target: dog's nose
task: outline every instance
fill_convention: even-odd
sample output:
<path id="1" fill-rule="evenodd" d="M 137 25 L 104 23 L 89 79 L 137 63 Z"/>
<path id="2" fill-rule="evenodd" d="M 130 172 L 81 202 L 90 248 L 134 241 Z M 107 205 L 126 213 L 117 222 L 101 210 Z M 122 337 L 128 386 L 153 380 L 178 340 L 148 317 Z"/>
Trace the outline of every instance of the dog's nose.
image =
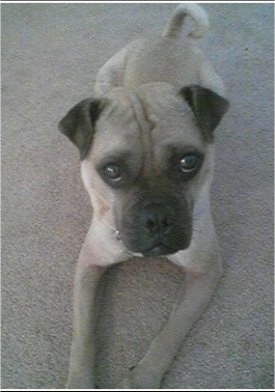
<path id="1" fill-rule="evenodd" d="M 145 209 L 144 213 L 143 226 L 146 231 L 151 235 L 160 234 L 168 234 L 172 225 L 171 224 L 171 220 L 169 217 L 169 213 L 166 209 L 166 208 L 160 205 L 153 205 Z"/>

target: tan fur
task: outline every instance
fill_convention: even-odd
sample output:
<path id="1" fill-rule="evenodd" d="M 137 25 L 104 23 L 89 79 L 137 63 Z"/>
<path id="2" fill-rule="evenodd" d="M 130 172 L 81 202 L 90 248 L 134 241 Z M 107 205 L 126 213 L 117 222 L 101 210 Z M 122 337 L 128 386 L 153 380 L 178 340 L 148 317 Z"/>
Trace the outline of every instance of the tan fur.
<path id="1" fill-rule="evenodd" d="M 188 248 L 166 256 L 170 261 L 185 269 L 185 281 L 178 301 L 165 327 L 154 339 L 145 356 L 134 369 L 125 371 L 125 377 L 117 387 L 122 388 L 160 388 L 162 378 L 174 357 L 184 337 L 206 308 L 213 294 L 221 273 L 220 255 L 210 210 L 209 190 L 213 175 L 214 155 L 214 145 L 208 143 L 196 125 L 190 105 L 179 93 L 181 87 L 191 84 L 197 84 L 208 88 L 221 95 L 225 94 L 222 81 L 194 43 L 194 38 L 202 35 L 208 29 L 208 20 L 204 11 L 197 5 L 185 4 L 178 7 L 172 17 L 162 37 L 156 40 L 138 40 L 131 43 L 112 57 L 99 71 L 95 89 L 98 97 L 109 103 L 97 119 L 96 129 L 90 151 L 82 162 L 81 169 L 83 182 L 90 196 L 94 212 L 92 222 L 81 251 L 76 272 L 74 300 L 74 333 L 71 351 L 69 376 L 67 388 L 94 388 L 94 337 L 92 331 L 95 324 L 94 313 L 95 297 L 98 284 L 107 266 L 130 259 L 135 253 L 128 250 L 122 240 L 117 239 L 116 215 L 120 213 L 120 194 L 110 187 L 98 174 L 97 168 L 102 158 L 120 150 L 128 152 L 139 171 L 139 176 L 145 181 L 162 182 L 163 161 L 170 144 L 190 146 L 204 153 L 203 165 L 196 177 L 189 182 L 184 196 L 193 206 L 193 231 L 191 243 Z M 172 38 L 178 37 L 187 14 L 195 20 L 195 29 L 183 43 Z M 131 189 L 127 192 L 131 195 Z"/>

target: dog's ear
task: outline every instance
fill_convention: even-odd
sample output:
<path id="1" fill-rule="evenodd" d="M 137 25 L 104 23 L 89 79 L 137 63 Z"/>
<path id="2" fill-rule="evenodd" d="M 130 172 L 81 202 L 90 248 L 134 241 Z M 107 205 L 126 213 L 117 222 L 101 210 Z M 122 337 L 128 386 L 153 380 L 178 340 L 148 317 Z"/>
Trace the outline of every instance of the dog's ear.
<path id="1" fill-rule="evenodd" d="M 58 127 L 61 133 L 65 134 L 76 146 L 79 149 L 81 161 L 85 158 L 88 152 L 92 142 L 95 130 L 95 124 L 98 117 L 103 108 L 104 104 L 102 100 L 89 98 L 83 100 L 77 104 L 67 113 L 63 119 L 59 122 Z"/>
<path id="2" fill-rule="evenodd" d="M 199 127 L 202 131 L 207 141 L 212 141 L 213 137 L 213 132 L 220 122 L 222 118 L 228 109 L 229 103 L 226 99 L 209 89 L 198 85 L 190 85 L 181 89 L 180 93 L 185 99 L 191 108 L 193 112 Z"/>

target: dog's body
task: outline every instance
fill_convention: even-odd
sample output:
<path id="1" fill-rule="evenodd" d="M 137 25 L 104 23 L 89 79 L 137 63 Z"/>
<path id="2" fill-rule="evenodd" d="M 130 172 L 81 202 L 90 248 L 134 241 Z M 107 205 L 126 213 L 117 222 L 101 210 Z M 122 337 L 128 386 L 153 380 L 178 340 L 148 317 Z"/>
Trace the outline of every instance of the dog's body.
<path id="1" fill-rule="evenodd" d="M 195 37 L 201 36 L 208 28 L 208 18 L 198 5 L 178 5 L 161 39 L 135 41 L 119 52 L 102 67 L 98 75 L 96 86 L 96 97 L 82 101 L 73 108 L 60 123 L 60 130 L 67 135 L 79 149 L 82 161 L 81 170 L 84 184 L 90 196 L 93 208 L 93 219 L 79 257 L 76 273 L 74 303 L 74 332 L 71 352 L 68 388 L 94 388 L 94 302 L 99 281 L 107 266 L 129 259 L 134 256 L 163 256 L 185 269 L 185 282 L 179 299 L 166 326 L 153 341 L 146 355 L 134 369 L 129 370 L 119 388 L 159 388 L 161 380 L 185 335 L 207 306 L 221 274 L 221 266 L 218 247 L 210 210 L 209 189 L 212 180 L 214 159 L 213 132 L 227 109 L 229 103 L 223 98 L 224 92 L 222 81 L 193 43 Z M 197 28 L 182 44 L 175 39 L 179 34 L 183 20 L 186 15 L 192 16 Z"/>

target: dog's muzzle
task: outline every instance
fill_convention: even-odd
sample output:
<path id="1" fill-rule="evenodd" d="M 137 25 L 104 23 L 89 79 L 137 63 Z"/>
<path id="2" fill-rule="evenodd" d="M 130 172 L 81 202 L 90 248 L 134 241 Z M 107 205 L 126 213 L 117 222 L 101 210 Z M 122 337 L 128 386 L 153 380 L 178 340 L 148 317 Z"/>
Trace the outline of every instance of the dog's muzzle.
<path id="1" fill-rule="evenodd" d="M 166 203 L 153 202 L 149 203 L 143 202 L 128 209 L 125 213 L 120 226 L 116 231 L 115 235 L 117 240 L 122 240 L 129 251 L 137 253 L 141 253 L 145 256 L 162 256 L 172 254 L 180 250 L 186 249 L 189 245 L 191 241 L 192 231 L 192 224 L 191 213 L 184 203 L 178 203 L 173 199 Z"/>

